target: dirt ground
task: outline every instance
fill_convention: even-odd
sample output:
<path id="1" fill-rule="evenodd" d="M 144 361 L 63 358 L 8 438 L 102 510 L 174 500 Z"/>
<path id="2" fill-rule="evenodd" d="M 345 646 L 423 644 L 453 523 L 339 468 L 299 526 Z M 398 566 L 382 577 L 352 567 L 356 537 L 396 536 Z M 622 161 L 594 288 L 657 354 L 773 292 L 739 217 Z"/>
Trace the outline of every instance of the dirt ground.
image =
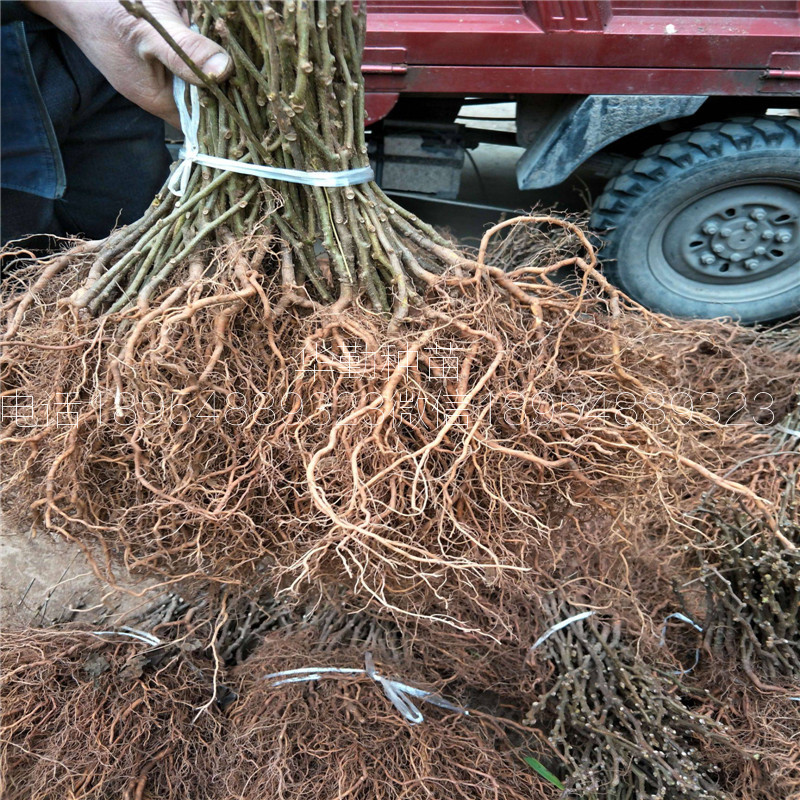
<path id="1" fill-rule="evenodd" d="M 123 624 L 126 616 L 151 603 L 157 595 L 156 581 L 135 579 L 118 569 L 114 577 L 119 589 L 111 588 L 94 574 L 87 559 L 79 547 L 57 535 L 44 531 L 33 533 L 28 529 L 22 529 L 0 515 L 0 617 L 3 627 L 22 625 L 36 627 L 73 620 L 85 620 L 93 625 L 100 623 L 111 625 Z"/>

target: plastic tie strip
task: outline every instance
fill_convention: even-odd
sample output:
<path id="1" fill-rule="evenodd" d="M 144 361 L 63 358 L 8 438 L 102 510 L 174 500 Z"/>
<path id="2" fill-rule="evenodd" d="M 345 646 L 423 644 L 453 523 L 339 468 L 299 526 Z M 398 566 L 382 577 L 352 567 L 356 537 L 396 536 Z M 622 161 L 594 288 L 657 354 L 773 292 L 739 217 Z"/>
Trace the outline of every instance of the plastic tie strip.
<path id="1" fill-rule="evenodd" d="M 293 683 L 316 681 L 328 676 L 343 675 L 353 676 L 365 675 L 375 682 L 383 691 L 387 698 L 404 718 L 412 725 L 418 724 L 424 721 L 424 717 L 412 700 L 413 698 L 462 715 L 469 715 L 469 710 L 456 705 L 433 693 L 383 676 L 377 672 L 371 652 L 366 652 L 365 657 L 365 669 L 351 668 L 315 667 L 292 669 L 266 675 L 264 679 L 272 681 L 271 688 Z"/>
<path id="2" fill-rule="evenodd" d="M 311 186 L 330 187 L 343 187 L 365 183 L 374 179 L 374 173 L 370 166 L 340 171 L 307 171 L 247 163 L 243 160 L 235 160 L 212 156 L 199 151 L 198 137 L 200 109 L 198 89 L 193 85 L 189 85 L 190 109 L 186 105 L 185 96 L 186 82 L 174 75 L 173 93 L 180 117 L 181 126 L 185 139 L 184 144 L 179 152 L 180 162 L 173 171 L 166 186 L 172 194 L 180 198 L 186 193 L 193 163 L 217 169 L 268 179 Z"/>
<path id="3" fill-rule="evenodd" d="M 791 436 L 796 437 L 800 437 L 800 430 L 796 430 L 791 428 L 786 427 L 780 424 L 776 424 L 774 427 L 778 430 Z"/>
<path id="4" fill-rule="evenodd" d="M 128 637 L 132 638 L 149 645 L 154 646 L 159 646 L 163 643 L 157 637 L 150 633 L 127 626 L 123 626 L 118 630 L 110 630 L 91 632 L 97 636 L 114 635 Z"/>
<path id="5" fill-rule="evenodd" d="M 663 621 L 659 643 L 660 648 L 664 646 L 666 642 L 666 633 L 669 620 L 673 618 L 690 625 L 698 632 L 703 633 L 703 628 L 693 620 L 687 616 L 679 612 L 675 612 L 665 617 Z M 698 664 L 700 659 L 700 650 L 698 647 L 695 651 L 695 660 L 693 665 L 685 670 L 677 670 L 672 673 L 676 675 L 685 675 L 692 671 Z"/>
<path id="6" fill-rule="evenodd" d="M 565 619 L 554 625 L 547 631 L 530 647 L 529 652 L 532 652 L 548 639 L 553 634 L 567 626 L 573 623 L 587 618 L 591 616 L 596 612 L 593 611 L 585 611 Z"/>

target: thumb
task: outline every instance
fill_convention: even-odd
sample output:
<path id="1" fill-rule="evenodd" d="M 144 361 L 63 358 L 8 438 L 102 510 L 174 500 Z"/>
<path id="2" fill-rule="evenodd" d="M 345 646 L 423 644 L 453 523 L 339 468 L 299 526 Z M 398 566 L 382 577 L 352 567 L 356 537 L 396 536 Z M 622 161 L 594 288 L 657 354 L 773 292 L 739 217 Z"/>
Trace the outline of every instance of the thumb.
<path id="1" fill-rule="evenodd" d="M 190 29 L 173 3 L 150 4 L 151 10 L 184 53 L 209 77 L 218 82 L 227 78 L 233 72 L 233 60 L 220 45 Z M 150 54 L 159 61 L 171 72 L 189 83 L 200 85 L 200 81 L 183 60 L 157 32 L 148 26 L 150 33 L 146 47 Z"/>

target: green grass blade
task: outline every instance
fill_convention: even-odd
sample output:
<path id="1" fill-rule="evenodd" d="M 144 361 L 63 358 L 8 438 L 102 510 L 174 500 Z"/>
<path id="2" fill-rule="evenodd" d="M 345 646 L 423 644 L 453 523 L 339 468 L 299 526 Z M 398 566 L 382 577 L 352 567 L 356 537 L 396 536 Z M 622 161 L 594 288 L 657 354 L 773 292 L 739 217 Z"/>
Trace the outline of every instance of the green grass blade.
<path id="1" fill-rule="evenodd" d="M 523 759 L 529 766 L 543 778 L 560 790 L 564 790 L 564 786 L 558 778 L 554 775 L 540 762 L 532 756 L 524 756 Z"/>

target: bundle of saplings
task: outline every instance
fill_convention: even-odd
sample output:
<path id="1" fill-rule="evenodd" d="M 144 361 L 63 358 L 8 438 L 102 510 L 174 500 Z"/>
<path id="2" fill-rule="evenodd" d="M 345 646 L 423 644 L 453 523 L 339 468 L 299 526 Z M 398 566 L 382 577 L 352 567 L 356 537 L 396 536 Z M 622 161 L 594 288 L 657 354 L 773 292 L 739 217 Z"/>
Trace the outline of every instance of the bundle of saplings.
<path id="1" fill-rule="evenodd" d="M 0 645 L 2 706 L 0 712 L 0 793 L 7 800 L 87 800 L 163 798 L 167 800 L 194 800 L 213 797 L 215 752 L 219 745 L 223 722 L 217 705 L 209 702 L 213 680 L 213 664 L 173 645 L 159 647 L 150 634 L 138 631 L 109 631 L 5 629 Z"/>
<path id="2" fill-rule="evenodd" d="M 353 640 L 352 626 L 341 617 L 335 622 L 330 618 L 322 629 L 298 627 L 270 633 L 246 663 L 230 674 L 240 699 L 231 707 L 229 735 L 227 739 L 224 796 L 243 798 L 281 797 L 286 799 L 347 797 L 356 800 L 429 797 L 434 799 L 503 798 L 526 800 L 558 797 L 558 778 L 542 764 L 541 758 L 559 765 L 559 759 L 543 747 L 540 736 L 512 720 L 464 704 L 477 698 L 461 683 L 443 687 L 434 672 L 421 661 L 408 660 L 395 633 L 371 622 L 371 650 L 366 650 L 364 641 Z"/>
<path id="3" fill-rule="evenodd" d="M 768 517 L 731 498 L 711 493 L 697 517 L 698 529 L 694 569 L 685 571 L 683 601 L 701 624 L 702 632 L 691 631 L 691 647 L 700 646 L 684 680 L 709 692 L 716 700 L 708 712 L 722 724 L 737 747 L 721 750 L 716 742 L 707 740 L 702 748 L 705 761 L 718 764 L 726 777 L 731 796 L 745 800 L 768 800 L 775 797 L 800 798 L 800 761 L 796 734 L 800 728 L 800 583 L 800 506 L 798 502 L 798 453 L 782 449 L 747 462 L 750 486 L 772 501 L 776 512 Z M 699 582 L 688 577 L 699 567 Z M 704 589 L 704 596 L 697 596 L 696 588 Z"/>
<path id="4" fill-rule="evenodd" d="M 553 626 L 532 645 L 529 662 L 541 679 L 541 695 L 528 712 L 527 722 L 548 731 L 548 739 L 567 763 L 566 796 L 590 800 L 638 800 L 645 797 L 663 800 L 707 800 L 729 798 L 725 786 L 720 783 L 717 762 L 706 760 L 699 750 L 710 741 L 730 757 L 738 750 L 720 725 L 695 706 L 704 695 L 684 697 L 669 665 L 650 664 L 638 651 L 637 643 L 627 637 L 619 621 L 575 607 L 554 596 L 544 604 L 545 618 Z"/>
<path id="5" fill-rule="evenodd" d="M 776 513 L 768 518 L 728 498 L 712 497 L 704 516 L 704 529 L 707 535 L 706 546 L 699 550 L 702 560 L 702 581 L 707 593 L 707 616 L 704 624 L 706 646 L 713 657 L 740 668 L 758 689 L 769 691 L 791 690 L 794 694 L 800 693 L 800 495 L 798 491 L 798 470 L 782 474 L 782 491 L 776 499 Z"/>
<path id="6" fill-rule="evenodd" d="M 636 644 L 608 614 L 580 612 L 565 602 L 546 602 L 537 624 L 544 632 L 530 650 L 527 670 L 510 651 L 504 661 L 493 656 L 485 641 L 445 627 L 440 632 L 360 611 L 317 598 L 298 610 L 268 596 L 251 597 L 223 588 L 163 599 L 128 627 L 93 631 L 77 629 L 9 631 L 3 645 L 2 785 L 9 797 L 165 797 L 300 797 L 310 792 L 326 800 L 350 791 L 353 797 L 416 797 L 421 792 L 440 798 L 555 797 L 563 780 L 569 797 L 764 798 L 797 786 L 789 698 L 770 707 L 775 716 L 767 723 L 765 703 L 746 694 L 736 706 L 675 679 L 673 662 L 638 653 Z M 520 724 L 527 708 L 527 729 Z"/>
<path id="7" fill-rule="evenodd" d="M 749 490 L 720 475 L 753 431 L 723 424 L 728 415 L 694 406 L 713 375 L 716 409 L 735 403 L 731 392 L 770 389 L 777 404 L 788 402 L 795 379 L 753 334 L 718 322 L 682 322 L 659 317 L 631 304 L 600 275 L 592 245 L 576 225 L 550 217 L 525 220 L 566 232 L 548 252 L 547 237 L 518 264 L 491 265 L 488 246 L 512 224 L 487 233 L 479 254 L 469 256 L 392 201 L 371 181 L 338 187 L 331 174 L 362 181 L 367 165 L 361 60 L 367 4 L 344 2 L 186 2 L 191 21 L 233 55 L 235 74 L 221 86 L 207 80 L 140 2 L 125 2 L 126 9 L 152 23 L 205 84 L 180 95 L 195 122 L 187 121 L 188 155 L 141 221 L 15 272 L 5 286 L 1 373 L 5 393 L 21 405 L 1 433 L 9 510 L 136 567 L 173 576 L 212 574 L 220 580 L 263 581 L 292 593 L 342 582 L 367 602 L 476 629 L 510 630 L 514 622 L 499 616 L 493 596 L 500 594 L 510 609 L 537 592 L 537 554 L 559 549 L 551 539 L 563 512 L 603 504 L 621 518 L 671 509 L 711 482 L 759 501 Z M 277 179 L 241 173 L 251 165 L 294 171 Z M 578 272 L 572 292 L 551 279 L 564 266 Z M 205 154 L 237 162 L 222 170 L 201 161 Z M 449 610 L 450 601 L 469 604 L 468 618 Z"/>
<path id="8" fill-rule="evenodd" d="M 136 622 L 149 628 L 14 630 L 7 633 L 2 648 L 2 787 L 7 798 L 210 798 L 317 797 L 390 798 L 425 796 L 437 798 L 556 798 L 558 780 L 539 759 L 560 763 L 535 731 L 521 726 L 521 707 L 505 709 L 464 680 L 446 681 L 426 663 L 426 640 L 409 642 L 396 626 L 363 613 L 344 614 L 333 606 L 294 615 L 271 598 L 250 599 L 222 590 L 187 599 L 169 596 Z"/>

